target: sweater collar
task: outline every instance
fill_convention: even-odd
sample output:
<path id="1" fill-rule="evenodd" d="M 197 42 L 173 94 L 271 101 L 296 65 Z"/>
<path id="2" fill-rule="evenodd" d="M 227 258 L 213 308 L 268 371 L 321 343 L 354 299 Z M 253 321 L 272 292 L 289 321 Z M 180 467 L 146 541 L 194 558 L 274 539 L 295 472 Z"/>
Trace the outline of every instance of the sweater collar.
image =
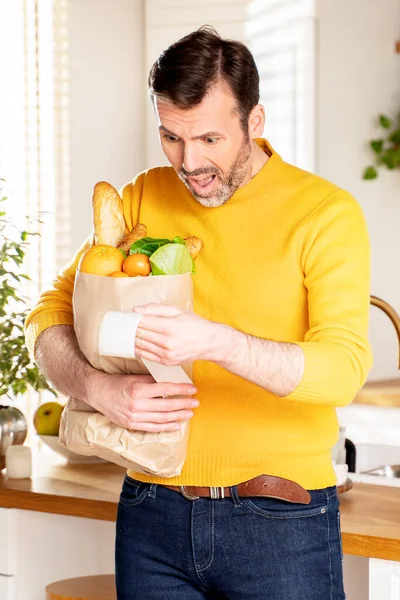
<path id="1" fill-rule="evenodd" d="M 254 195 L 261 189 L 265 192 L 266 185 L 270 182 L 276 170 L 283 161 L 277 152 L 272 147 L 268 140 L 264 138 L 256 138 L 255 141 L 264 152 L 269 155 L 269 159 L 249 182 L 245 185 L 237 190 L 236 191 L 228 202 L 230 203 L 238 200 L 242 200 Z"/>

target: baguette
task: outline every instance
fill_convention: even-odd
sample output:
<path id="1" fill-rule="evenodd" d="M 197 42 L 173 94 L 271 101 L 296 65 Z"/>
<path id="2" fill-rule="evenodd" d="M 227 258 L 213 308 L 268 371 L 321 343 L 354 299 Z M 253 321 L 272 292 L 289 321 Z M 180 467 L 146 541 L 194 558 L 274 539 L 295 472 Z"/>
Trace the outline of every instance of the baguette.
<path id="1" fill-rule="evenodd" d="M 117 248 L 125 252 L 129 252 L 130 248 L 134 242 L 147 236 L 147 227 L 144 225 L 139 223 L 122 239 Z"/>
<path id="2" fill-rule="evenodd" d="M 95 243 L 96 245 L 103 244 L 110 245 L 116 248 L 123 238 L 125 233 L 125 224 L 122 201 L 117 191 L 113 186 L 106 182 L 98 182 L 94 187 L 92 200 L 93 220 Z"/>

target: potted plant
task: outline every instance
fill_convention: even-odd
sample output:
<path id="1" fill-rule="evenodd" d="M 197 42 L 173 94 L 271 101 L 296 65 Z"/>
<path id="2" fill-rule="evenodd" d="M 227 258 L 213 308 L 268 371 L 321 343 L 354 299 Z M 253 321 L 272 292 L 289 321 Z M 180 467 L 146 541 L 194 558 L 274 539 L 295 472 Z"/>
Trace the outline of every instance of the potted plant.
<path id="1" fill-rule="evenodd" d="M 385 136 L 377 139 L 370 140 L 369 144 L 372 150 L 375 154 L 375 162 L 378 167 L 383 165 L 392 170 L 400 166 L 400 114 L 396 124 L 391 118 L 381 114 L 379 118 L 379 123 L 381 127 L 385 132 Z M 378 171 L 376 166 L 371 165 L 366 167 L 363 173 L 363 179 L 370 180 L 378 177 Z"/>
<path id="2" fill-rule="evenodd" d="M 28 237 L 39 234 L 22 230 L 7 217 L 6 206 L 7 199 L 0 186 L 0 395 L 7 399 L 6 403 L 0 405 L 0 469 L 4 467 L 4 457 L 7 446 L 14 443 L 23 443 L 26 437 L 27 425 L 24 415 L 20 410 L 10 404 L 18 395 L 23 394 L 30 388 L 38 392 L 42 390 L 48 390 L 56 396 L 56 392 L 48 383 L 35 364 L 30 356 L 25 342 L 24 327 L 25 320 L 29 312 L 27 305 L 27 300 L 23 293 L 23 280 L 29 280 L 29 276 L 23 272 L 23 263 L 28 243 Z"/>

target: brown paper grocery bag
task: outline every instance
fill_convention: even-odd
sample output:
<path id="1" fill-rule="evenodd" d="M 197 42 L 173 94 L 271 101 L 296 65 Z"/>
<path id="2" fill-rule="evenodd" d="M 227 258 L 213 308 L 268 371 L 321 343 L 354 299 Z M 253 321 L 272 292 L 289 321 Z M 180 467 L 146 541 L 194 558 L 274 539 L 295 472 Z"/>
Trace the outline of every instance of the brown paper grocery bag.
<path id="1" fill-rule="evenodd" d="M 157 381 L 190 381 L 191 365 L 179 367 L 168 367 L 132 358 L 99 355 L 99 334 L 105 315 L 111 311 L 130 312 L 134 306 L 150 303 L 161 303 L 177 306 L 186 310 L 192 310 L 192 281 L 190 273 L 180 275 L 127 278 L 113 278 L 82 273 L 77 271 L 73 297 L 74 326 L 79 346 L 93 367 L 108 373 L 151 373 Z M 182 422 L 179 431 L 154 433 L 128 430 L 116 424 L 81 400 L 69 398 L 62 414 L 59 437 L 61 443 L 69 449 L 79 454 L 97 456 L 138 472 L 166 477 L 172 477 L 180 474 L 185 460 L 189 431 L 189 421 Z"/>

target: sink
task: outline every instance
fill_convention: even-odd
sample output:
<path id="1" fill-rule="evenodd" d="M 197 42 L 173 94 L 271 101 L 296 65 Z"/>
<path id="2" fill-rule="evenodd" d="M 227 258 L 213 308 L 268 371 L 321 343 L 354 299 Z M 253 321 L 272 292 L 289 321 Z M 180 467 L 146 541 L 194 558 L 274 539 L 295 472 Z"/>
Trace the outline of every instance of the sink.
<path id="1" fill-rule="evenodd" d="M 380 467 L 361 472 L 364 474 L 377 476 L 389 478 L 400 478 L 400 465 L 385 465 Z"/>
<path id="2" fill-rule="evenodd" d="M 356 473 L 362 473 L 388 466 L 396 466 L 400 470 L 400 446 L 396 446 L 379 444 L 372 444 L 366 443 L 364 444 L 356 444 Z M 378 474 L 384 477 L 393 477 L 393 475 L 389 475 L 389 470 L 386 475 L 384 471 Z"/>

